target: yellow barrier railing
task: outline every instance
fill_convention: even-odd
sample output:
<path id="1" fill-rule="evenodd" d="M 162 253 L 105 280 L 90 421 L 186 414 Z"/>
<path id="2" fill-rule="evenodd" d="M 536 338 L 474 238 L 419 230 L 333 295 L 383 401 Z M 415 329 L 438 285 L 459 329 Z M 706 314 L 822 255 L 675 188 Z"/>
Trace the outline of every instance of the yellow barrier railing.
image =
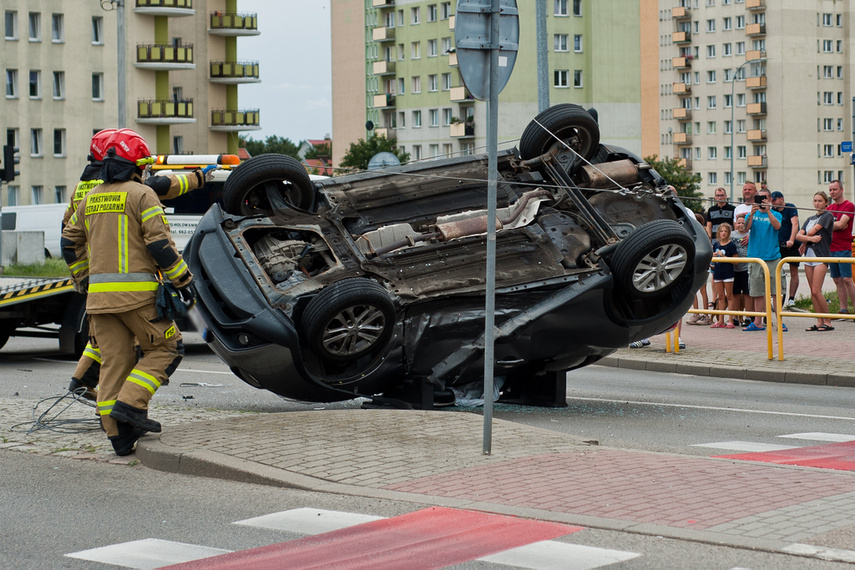
<path id="1" fill-rule="evenodd" d="M 758 258 L 735 258 L 722 257 L 711 259 L 713 263 L 722 262 L 734 264 L 745 263 L 759 263 L 763 269 L 765 286 L 764 292 L 766 312 L 748 311 L 737 311 L 702 309 L 690 309 L 688 313 L 719 315 L 762 316 L 766 318 L 767 350 L 767 359 L 774 360 L 772 327 L 768 324 L 772 322 L 772 312 L 777 313 L 776 325 L 778 352 L 778 361 L 784 361 L 783 336 L 783 317 L 851 319 L 855 321 L 855 315 L 822 313 L 782 311 L 782 267 L 784 263 L 797 262 L 847 263 L 855 265 L 855 258 L 821 257 L 787 257 L 779 260 L 775 268 L 775 305 L 773 310 L 771 281 L 767 262 Z M 671 335 L 669 331 L 666 335 L 666 352 L 672 352 L 679 353 L 679 338 L 675 335 L 672 343 Z"/>

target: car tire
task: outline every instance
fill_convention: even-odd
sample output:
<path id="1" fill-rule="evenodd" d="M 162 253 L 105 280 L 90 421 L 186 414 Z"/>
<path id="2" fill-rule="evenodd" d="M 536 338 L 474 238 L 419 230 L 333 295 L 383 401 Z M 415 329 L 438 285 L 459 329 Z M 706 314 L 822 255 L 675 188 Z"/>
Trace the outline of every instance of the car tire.
<path id="1" fill-rule="evenodd" d="M 599 145 L 600 133 L 597 122 L 591 114 L 579 105 L 571 104 L 560 104 L 551 107 L 538 114 L 532 122 L 525 129 L 520 139 L 519 152 L 522 159 L 531 159 L 546 153 L 556 144 L 560 145 L 560 150 L 566 148 L 563 143 L 567 144 L 577 153 L 587 160 L 595 153 Z"/>
<path id="2" fill-rule="evenodd" d="M 615 277 L 616 287 L 624 293 L 638 299 L 659 297 L 669 292 L 681 282 L 686 275 L 692 271 L 695 248 L 692 238 L 677 222 L 670 220 L 655 220 L 639 227 L 631 234 L 618 244 L 610 264 Z"/>
<path id="3" fill-rule="evenodd" d="M 309 211 L 315 204 L 315 189 L 307 171 L 298 160 L 290 156 L 278 154 L 262 154 L 247 160 L 230 172 L 223 189 L 223 203 L 225 211 L 234 215 L 272 215 L 275 208 L 290 207 Z"/>
<path id="4" fill-rule="evenodd" d="M 16 329 L 15 322 L 11 320 L 2 320 L 0 323 L 0 348 L 4 347 L 15 330 Z"/>
<path id="5" fill-rule="evenodd" d="M 394 303 L 385 289 L 377 282 L 364 278 L 353 278 L 337 282 L 323 289 L 306 307 L 301 321 L 305 332 L 308 348 L 323 360 L 341 363 L 354 360 L 385 347 L 393 334 L 395 311 Z"/>

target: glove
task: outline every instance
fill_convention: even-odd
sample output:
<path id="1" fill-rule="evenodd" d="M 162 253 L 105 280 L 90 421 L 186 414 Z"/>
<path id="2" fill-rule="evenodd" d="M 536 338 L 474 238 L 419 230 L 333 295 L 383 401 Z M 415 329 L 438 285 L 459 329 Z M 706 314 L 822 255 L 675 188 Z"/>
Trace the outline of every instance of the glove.
<path id="1" fill-rule="evenodd" d="M 213 178 L 213 172 L 219 167 L 216 165 L 211 165 L 204 167 L 201 171 L 205 182 L 210 182 Z"/>

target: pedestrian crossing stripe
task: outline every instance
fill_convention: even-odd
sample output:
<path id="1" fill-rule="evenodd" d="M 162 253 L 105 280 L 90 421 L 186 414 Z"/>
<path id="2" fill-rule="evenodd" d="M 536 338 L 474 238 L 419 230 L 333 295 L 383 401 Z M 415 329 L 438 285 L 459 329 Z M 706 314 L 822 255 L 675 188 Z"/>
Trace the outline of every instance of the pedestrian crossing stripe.
<path id="1" fill-rule="evenodd" d="M 848 471 L 855 471 L 855 436 L 848 434 L 841 434 L 817 432 L 778 435 L 779 438 L 831 442 L 820 445 L 804 446 L 780 445 L 756 442 L 734 441 L 694 444 L 693 447 L 702 447 L 741 452 L 737 454 L 713 456 L 717 458 L 761 462 Z"/>
<path id="2" fill-rule="evenodd" d="M 594 569 L 638 557 L 639 553 L 600 548 L 550 540 L 541 540 L 480 557 L 474 560 L 538 570 L 554 570 L 570 567 L 581 570 Z M 193 561 L 205 560 L 198 567 L 211 567 L 217 560 L 208 558 L 232 552 L 225 550 L 150 538 L 72 553 L 69 557 L 131 568 L 152 569 L 171 565 L 194 567 Z M 401 517 L 387 518 L 364 514 L 306 508 L 299 508 L 238 521 L 232 524 L 317 536 L 357 527 L 366 523 L 380 521 L 387 526 Z M 563 533 L 583 528 L 483 513 L 474 513 L 478 516 L 508 519 Z M 431 509 L 424 509 L 404 516 L 412 516 Z M 294 567 L 295 560 L 289 558 L 288 567 Z M 454 512 L 454 509 L 432 509 Z M 461 513 L 473 513 L 469 511 L 455 511 Z M 312 563 L 323 562 L 315 558 Z"/>

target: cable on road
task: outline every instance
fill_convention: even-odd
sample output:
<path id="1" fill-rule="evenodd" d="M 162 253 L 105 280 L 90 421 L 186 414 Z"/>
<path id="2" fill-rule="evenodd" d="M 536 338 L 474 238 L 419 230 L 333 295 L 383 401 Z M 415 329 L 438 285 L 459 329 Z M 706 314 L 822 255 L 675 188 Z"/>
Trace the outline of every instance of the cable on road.
<path id="1" fill-rule="evenodd" d="M 10 427 L 11 431 L 23 432 L 30 434 L 43 429 L 59 433 L 81 433 L 101 429 L 100 420 L 94 413 L 96 407 L 94 402 L 83 397 L 86 387 L 82 387 L 74 391 L 69 390 L 60 397 L 51 397 L 40 400 L 33 407 L 33 421 L 16 424 Z M 92 417 L 86 418 L 67 417 L 60 420 L 60 416 L 76 404 L 80 404 L 92 410 Z M 78 410 L 80 406 L 75 406 L 74 411 Z"/>

